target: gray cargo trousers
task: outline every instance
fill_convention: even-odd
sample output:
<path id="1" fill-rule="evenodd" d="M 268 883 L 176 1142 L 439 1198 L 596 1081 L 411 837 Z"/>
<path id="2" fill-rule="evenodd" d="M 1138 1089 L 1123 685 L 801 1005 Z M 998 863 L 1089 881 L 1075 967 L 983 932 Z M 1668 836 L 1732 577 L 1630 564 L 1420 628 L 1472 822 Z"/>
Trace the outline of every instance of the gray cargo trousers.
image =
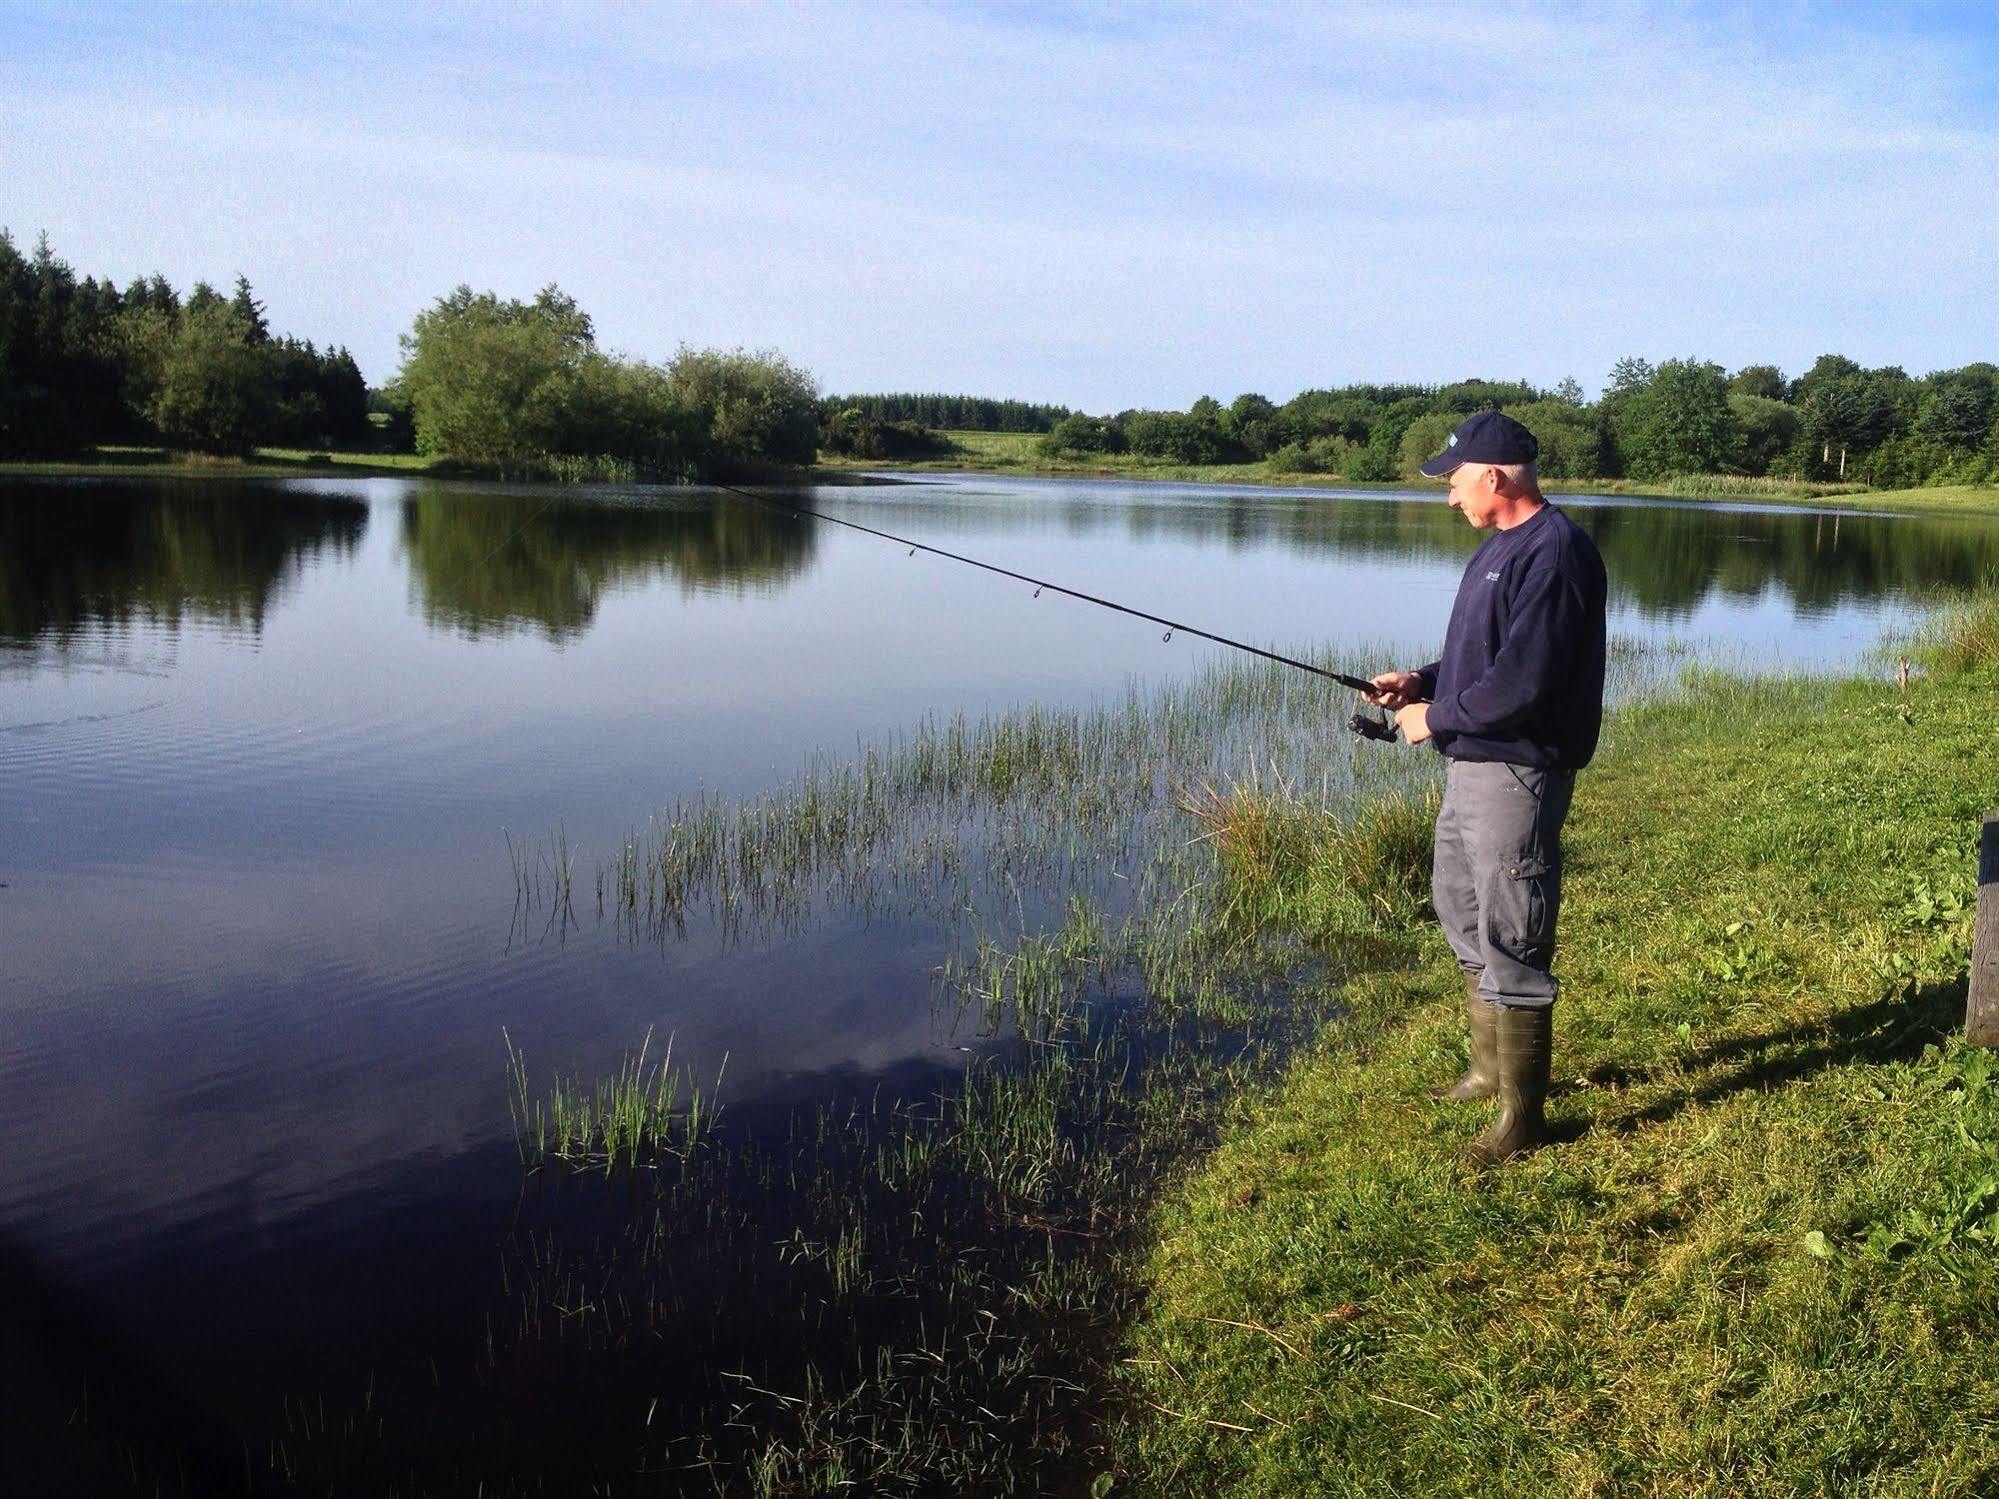
<path id="1" fill-rule="evenodd" d="M 1558 986 L 1550 970 L 1554 952 L 1562 868 L 1560 833 L 1570 805 L 1575 773 L 1499 763 L 1449 760 L 1445 791 L 1437 821 L 1433 870 L 1433 899 L 1444 933 L 1463 970 L 1478 977 L 1478 991 L 1487 1001 L 1514 1008 L 1544 1008 L 1554 1004 Z"/>

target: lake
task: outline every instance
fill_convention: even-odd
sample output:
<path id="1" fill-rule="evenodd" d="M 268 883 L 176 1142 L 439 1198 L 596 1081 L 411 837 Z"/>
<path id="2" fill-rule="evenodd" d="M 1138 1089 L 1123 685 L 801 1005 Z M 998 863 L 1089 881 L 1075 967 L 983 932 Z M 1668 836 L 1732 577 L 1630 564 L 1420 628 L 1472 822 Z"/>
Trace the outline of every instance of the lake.
<path id="1" fill-rule="evenodd" d="M 994 1041 L 940 1021 L 933 995 L 953 916 L 919 899 L 938 873 L 909 875 L 916 902 L 820 907 L 811 919 L 621 922 L 596 910 L 597 872 L 660 808 L 756 797 L 946 724 L 1028 704 L 1081 713 L 1215 670 L 1224 648 L 713 490 L 508 486 L 400 480 L 197 481 L 0 480 L 0 1250 L 19 1281 L 232 1430 L 252 1430 L 275 1390 L 323 1390 L 336 1374 L 476 1337 L 494 1298 L 495 1245 L 521 1223 L 523 1178 L 509 1106 L 508 1040 L 541 1072 L 604 1073 L 648 1034 L 717 1091 L 734 1130 L 773 1139 L 828 1101 L 934 1094 Z M 788 493 L 787 500 L 1261 645 L 1333 653 L 1351 669 L 1415 664 L 1433 654 L 1474 533 L 1436 497 L 1068 480 L 931 476 Z M 1935 587 L 1973 584 L 1999 566 L 1999 530 L 1986 521 L 1578 497 L 1561 501 L 1597 539 L 1612 578 L 1612 636 L 1784 670 L 1859 661 Z M 1304 713 L 1284 773 L 1363 775 L 1335 694 Z M 1260 745 L 1233 739 L 1186 762 L 1223 777 L 1257 770 Z M 1013 890 L 1016 936 L 1059 920 L 1063 898 Z M 571 901 L 552 889 L 565 855 L 576 870 Z"/>

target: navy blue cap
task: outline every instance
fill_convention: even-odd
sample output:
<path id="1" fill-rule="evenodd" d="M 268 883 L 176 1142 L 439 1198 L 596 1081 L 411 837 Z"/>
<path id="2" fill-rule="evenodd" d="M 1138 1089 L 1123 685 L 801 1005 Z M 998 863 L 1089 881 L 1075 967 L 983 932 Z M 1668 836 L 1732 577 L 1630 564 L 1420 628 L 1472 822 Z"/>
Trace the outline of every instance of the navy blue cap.
<path id="1" fill-rule="evenodd" d="M 1538 458 L 1538 440 L 1522 423 L 1497 411 L 1486 411 L 1469 416 L 1451 433 L 1446 447 L 1421 465 L 1420 472 L 1427 477 L 1444 477 L 1461 464 L 1468 462 L 1507 465 L 1531 463 Z"/>

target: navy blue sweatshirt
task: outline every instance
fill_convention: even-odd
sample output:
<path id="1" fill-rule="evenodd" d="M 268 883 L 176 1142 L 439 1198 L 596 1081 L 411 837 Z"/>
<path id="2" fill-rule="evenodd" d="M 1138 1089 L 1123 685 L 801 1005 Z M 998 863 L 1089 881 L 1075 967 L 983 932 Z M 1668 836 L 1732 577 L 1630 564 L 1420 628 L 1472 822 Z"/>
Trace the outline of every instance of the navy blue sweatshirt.
<path id="1" fill-rule="evenodd" d="M 1435 746 L 1450 758 L 1575 770 L 1589 763 L 1599 739 L 1605 666 L 1606 571 L 1589 536 L 1555 506 L 1546 505 L 1527 521 L 1489 536 L 1469 561 L 1455 601 L 1440 661 L 1420 669 Z"/>

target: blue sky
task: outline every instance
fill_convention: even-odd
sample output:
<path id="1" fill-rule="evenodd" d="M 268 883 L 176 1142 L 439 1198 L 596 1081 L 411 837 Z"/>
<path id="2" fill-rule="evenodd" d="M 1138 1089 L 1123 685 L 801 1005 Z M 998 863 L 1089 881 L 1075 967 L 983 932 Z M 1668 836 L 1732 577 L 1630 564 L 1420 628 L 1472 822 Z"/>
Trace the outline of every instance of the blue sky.
<path id="1" fill-rule="evenodd" d="M 24 244 L 43 229 L 80 273 L 253 280 L 277 329 L 349 345 L 373 381 L 394 373 L 397 336 L 420 308 L 461 281 L 523 297 L 555 279 L 591 312 L 606 346 L 663 359 L 681 343 L 781 348 L 833 390 L 940 389 L 1054 400 L 1096 411 L 1357 381 L 1576 376 L 1593 392 L 1622 354 L 1803 367 L 1826 350 L 1921 372 L 1999 356 L 1999 20 L 1992 6 L 912 6 L 27 6 L 0 0 L 0 221 Z"/>

